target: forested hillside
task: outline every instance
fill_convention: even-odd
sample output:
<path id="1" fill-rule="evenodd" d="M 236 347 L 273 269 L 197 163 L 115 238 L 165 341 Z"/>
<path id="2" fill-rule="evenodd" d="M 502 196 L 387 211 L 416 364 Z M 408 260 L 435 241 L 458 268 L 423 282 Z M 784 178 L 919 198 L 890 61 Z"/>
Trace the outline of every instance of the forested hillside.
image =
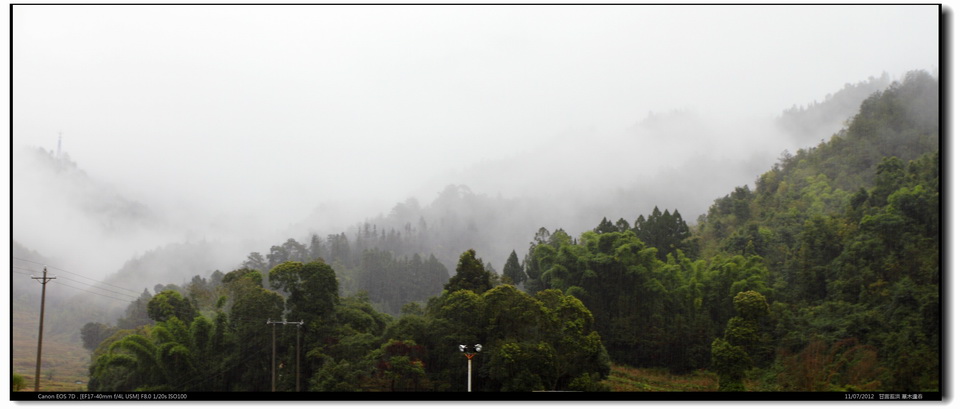
<path id="1" fill-rule="evenodd" d="M 766 282 L 772 290 L 771 339 L 777 351 L 781 387 L 801 389 L 839 387 L 877 382 L 873 387 L 899 390 L 938 389 L 940 372 L 941 264 L 941 195 L 939 138 L 939 82 L 925 72 L 913 72 L 883 92 L 869 96 L 847 128 L 819 146 L 784 157 L 778 165 L 758 179 L 755 190 L 742 187 L 716 202 L 697 225 L 704 257 L 727 253 L 759 258 L 771 274 Z M 876 375 L 856 380 L 830 376 L 834 366 Z M 798 373 L 810 368 L 820 358 L 830 363 L 804 380 Z"/>
<path id="2" fill-rule="evenodd" d="M 473 391 L 603 390 L 612 363 L 664 369 L 674 373 L 713 373 L 718 391 L 941 391 L 941 216 L 939 81 L 925 72 L 914 72 L 864 100 L 845 128 L 818 146 L 785 155 L 751 187 L 736 187 L 690 225 L 676 209 L 638 209 L 635 215 L 607 215 L 592 231 L 568 232 L 560 226 L 531 231 L 530 246 L 511 253 L 499 272 L 466 237 L 446 236 L 427 219 L 394 227 L 386 219 L 405 220 L 426 213 L 413 202 L 397 206 L 392 216 L 359 226 L 355 232 L 311 236 L 307 244 L 294 239 L 272 246 L 267 254 L 251 253 L 239 268 L 224 274 L 218 271 L 182 285 L 158 286 L 133 303 L 118 324 L 90 323 L 83 330 L 84 344 L 93 352 L 89 390 L 282 391 L 461 391 L 466 387 L 465 359 L 456 346 L 482 344 L 483 348 L 473 359 Z M 472 211 L 471 218 L 439 217 L 437 223 L 459 223 L 480 233 L 487 220 Z M 472 194 L 453 187 L 444 193 L 451 202 Z M 271 360 L 271 334 L 277 335 L 277 363 Z M 442 215 L 440 199 L 429 210 Z"/>
<path id="3" fill-rule="evenodd" d="M 666 367 L 679 372 L 710 366 L 720 375 L 742 380 L 749 368 L 771 390 L 938 390 L 940 370 L 940 212 L 938 82 L 927 74 L 915 71 L 883 92 L 868 97 L 846 129 L 819 146 L 786 156 L 770 171 L 759 177 L 755 190 L 743 185 L 715 203 L 690 233 L 679 216 L 655 210 L 646 220 L 642 215 L 635 223 L 602 221 L 597 228 L 574 239 L 561 230 L 537 233 L 524 261 L 528 289 L 557 288 L 581 299 L 597 318 L 598 329 L 614 361 L 640 366 Z M 745 315 L 736 304 L 741 294 L 754 294 L 753 302 L 767 305 Z M 731 382 L 728 388 L 742 387 L 742 383 Z"/>
<path id="4" fill-rule="evenodd" d="M 402 235 L 395 230 L 377 232 L 377 227 L 365 224 L 362 232 L 358 232 L 355 240 L 348 239 L 345 233 L 330 235 L 324 240 L 315 234 L 311 238 L 309 245 L 304 245 L 291 238 L 281 245 L 272 246 L 266 257 L 257 252 L 252 252 L 242 266 L 259 271 L 269 271 L 278 265 L 289 261 L 304 262 L 315 260 L 326 260 L 336 271 L 341 284 L 340 293 L 344 294 L 365 293 L 382 311 L 397 315 L 404 304 L 416 301 L 424 301 L 440 292 L 444 283 L 450 278 L 447 268 L 433 254 L 425 255 L 417 250 L 425 234 L 415 234 L 407 228 Z"/>
<path id="5" fill-rule="evenodd" d="M 816 101 L 803 106 L 795 106 L 783 111 L 777 122 L 778 126 L 789 133 L 795 139 L 805 144 L 816 143 L 821 140 L 825 140 L 845 126 L 846 121 L 857 113 L 863 100 L 876 92 L 881 92 L 890 85 L 890 79 L 888 73 L 883 73 L 879 78 L 871 77 L 864 81 L 853 84 L 848 83 L 841 89 L 824 97 L 822 101 Z"/>

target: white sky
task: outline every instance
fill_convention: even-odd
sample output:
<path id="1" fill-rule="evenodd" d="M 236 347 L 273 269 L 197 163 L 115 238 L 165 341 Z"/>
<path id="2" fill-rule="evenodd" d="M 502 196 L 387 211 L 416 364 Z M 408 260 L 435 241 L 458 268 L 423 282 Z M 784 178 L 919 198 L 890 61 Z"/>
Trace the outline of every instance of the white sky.
<path id="1" fill-rule="evenodd" d="M 34 146 L 56 149 L 58 133 L 63 133 L 63 150 L 94 178 L 116 185 L 128 197 L 151 205 L 194 209 L 238 220 L 258 219 L 265 225 L 284 225 L 301 220 L 320 203 L 337 203 L 372 216 L 415 194 L 426 205 L 445 184 L 460 182 L 443 178 L 479 163 L 532 153 L 582 128 L 601 134 L 620 132 L 652 113 L 683 109 L 717 117 L 772 116 L 793 105 L 809 104 L 842 87 L 888 71 L 895 78 L 909 70 L 938 67 L 938 8 L 934 6 L 422 6 L 245 6 L 46 5 L 13 7 L 13 147 Z M 643 160 L 666 163 L 683 159 L 656 152 Z M 558 164 L 574 164 L 587 158 L 562 157 Z"/>

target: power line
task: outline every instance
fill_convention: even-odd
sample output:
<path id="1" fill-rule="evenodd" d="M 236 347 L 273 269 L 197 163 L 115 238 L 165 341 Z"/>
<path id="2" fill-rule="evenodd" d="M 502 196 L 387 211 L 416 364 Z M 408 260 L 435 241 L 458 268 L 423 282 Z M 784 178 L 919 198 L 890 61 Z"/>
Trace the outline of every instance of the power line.
<path id="1" fill-rule="evenodd" d="M 125 297 L 129 297 L 133 299 L 128 301 L 134 301 L 140 297 L 134 297 L 128 294 L 113 291 L 109 289 L 98 287 L 94 285 L 69 278 L 70 277 L 59 277 L 79 284 L 80 284 L 102 291 L 108 292 L 119 295 Z M 20 269 L 31 272 L 40 273 L 33 270 L 25 268 L 19 267 L 14 267 L 14 269 Z M 82 289 L 75 287 L 67 285 L 67 287 L 78 289 L 82 291 L 86 291 Z M 20 274 L 29 275 L 21 272 L 14 271 L 16 273 Z M 87 291 L 93 294 L 102 295 L 89 291 Z"/>
<path id="2" fill-rule="evenodd" d="M 39 271 L 38 271 L 23 267 L 15 266 L 12 268 L 32 273 L 43 273 Z"/>
<path id="3" fill-rule="evenodd" d="M 52 266 L 45 266 L 65 273 L 74 275 L 105 285 L 126 291 L 134 294 L 139 296 L 141 292 L 118 286 L 105 282 L 88 277 L 81 274 L 72 272 L 64 269 Z M 16 257 L 12 257 L 13 259 L 35 264 L 42 265 L 46 264 L 34 261 L 20 258 Z"/>
<path id="4" fill-rule="evenodd" d="M 137 297 L 133 297 L 127 294 L 121 293 L 107 289 L 98 287 L 92 285 L 68 278 L 69 277 L 61 277 L 67 280 L 86 285 L 90 286 L 91 288 L 95 288 L 99 290 L 108 292 L 126 297 L 128 297 L 132 298 L 132 301 L 137 299 Z"/>
<path id="5" fill-rule="evenodd" d="M 51 269 L 58 270 L 62 272 L 78 276 L 91 281 L 112 287 L 122 290 L 127 291 L 131 293 L 139 295 L 140 293 L 137 291 L 122 287 L 111 284 L 103 281 L 94 279 L 84 275 L 53 266 L 45 266 Z M 40 265 L 45 265 L 42 263 L 30 260 L 14 257 L 11 258 L 22 261 Z"/>
<path id="6" fill-rule="evenodd" d="M 52 269 L 58 270 L 62 272 L 78 276 L 91 281 L 115 288 L 129 292 L 135 295 L 139 296 L 140 292 L 130 289 L 118 286 L 99 280 L 94 279 L 81 274 L 72 272 L 64 269 L 52 266 L 46 266 Z M 19 260 L 37 264 L 43 264 L 34 261 L 17 258 L 15 259 Z M 86 283 L 81 283 L 84 284 L 91 285 Z"/>
<path id="7" fill-rule="evenodd" d="M 56 284 L 74 289 L 103 297 L 110 298 L 118 301 L 127 302 L 132 302 L 137 300 L 135 299 L 122 299 L 106 295 L 93 292 L 80 288 L 68 285 L 61 282 L 56 282 Z"/>

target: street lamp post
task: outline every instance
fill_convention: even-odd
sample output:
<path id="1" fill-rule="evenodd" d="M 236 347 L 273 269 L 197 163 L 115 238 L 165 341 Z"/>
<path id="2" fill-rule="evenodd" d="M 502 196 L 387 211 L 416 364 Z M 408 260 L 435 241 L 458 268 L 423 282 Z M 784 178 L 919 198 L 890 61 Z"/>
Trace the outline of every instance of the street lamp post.
<path id="1" fill-rule="evenodd" d="M 475 344 L 474 346 L 470 347 L 466 345 L 459 345 L 459 350 L 464 353 L 468 360 L 468 374 L 467 391 L 470 392 L 472 391 L 472 359 L 475 355 L 481 351 L 482 345 L 480 344 Z"/>

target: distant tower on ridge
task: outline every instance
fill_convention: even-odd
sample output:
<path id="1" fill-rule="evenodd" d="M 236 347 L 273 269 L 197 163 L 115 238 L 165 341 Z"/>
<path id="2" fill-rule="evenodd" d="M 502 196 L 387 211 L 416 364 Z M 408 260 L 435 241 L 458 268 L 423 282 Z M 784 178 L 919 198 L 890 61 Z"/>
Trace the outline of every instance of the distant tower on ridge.
<path id="1" fill-rule="evenodd" d="M 57 149 L 57 154 L 56 156 L 58 160 L 61 158 L 62 135 L 62 130 L 59 134 Z"/>

